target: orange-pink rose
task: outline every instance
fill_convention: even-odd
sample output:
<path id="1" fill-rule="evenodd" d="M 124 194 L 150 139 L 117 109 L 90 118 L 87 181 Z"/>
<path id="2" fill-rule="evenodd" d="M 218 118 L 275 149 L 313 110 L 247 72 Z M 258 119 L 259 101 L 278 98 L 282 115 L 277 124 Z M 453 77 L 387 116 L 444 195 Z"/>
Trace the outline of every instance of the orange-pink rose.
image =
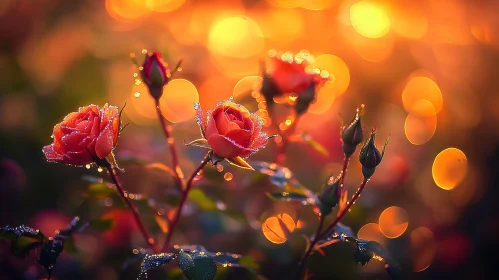
<path id="1" fill-rule="evenodd" d="M 197 119 L 206 142 L 216 155 L 222 158 L 229 158 L 246 157 L 256 152 L 261 148 L 265 146 L 268 140 L 268 136 L 262 131 L 262 121 L 259 116 L 252 114 L 243 106 L 235 103 L 230 100 L 227 100 L 217 105 L 212 111 L 208 111 L 207 118 L 204 118 L 199 104 L 194 105 L 197 111 Z"/>
<path id="2" fill-rule="evenodd" d="M 62 122 L 55 126 L 53 132 L 53 143 L 43 147 L 43 151 L 48 162 L 60 162 L 78 166 L 93 163 L 95 158 L 103 159 L 111 154 L 117 142 L 120 128 L 120 116 L 118 107 L 112 106 L 105 104 L 103 108 L 93 105 L 82 107 L 76 112 L 72 112 L 65 117 Z"/>

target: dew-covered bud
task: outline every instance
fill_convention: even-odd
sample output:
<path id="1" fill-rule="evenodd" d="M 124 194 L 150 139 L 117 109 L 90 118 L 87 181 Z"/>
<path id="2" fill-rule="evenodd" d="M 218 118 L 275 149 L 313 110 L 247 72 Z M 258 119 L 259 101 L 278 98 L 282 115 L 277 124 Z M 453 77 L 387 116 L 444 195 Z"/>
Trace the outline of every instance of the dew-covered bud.
<path id="1" fill-rule="evenodd" d="M 361 123 L 361 118 L 363 111 L 364 105 L 361 105 L 361 107 L 357 109 L 356 114 L 353 120 L 347 125 L 343 126 L 341 132 L 341 136 L 343 144 L 343 150 L 346 156 L 349 157 L 355 152 L 356 146 L 362 142 L 363 138 L 363 131 Z"/>
<path id="2" fill-rule="evenodd" d="M 140 72 L 143 81 L 146 85 L 148 87 L 149 91 L 153 98 L 158 99 L 161 97 L 163 90 L 164 85 L 168 83 L 171 76 L 168 68 L 168 64 L 162 60 L 161 54 L 157 52 L 147 53 L 142 67 Z"/>
<path id="3" fill-rule="evenodd" d="M 359 160 L 362 165 L 362 170 L 364 177 L 369 178 L 374 174 L 375 169 L 381 162 L 384 155 L 385 149 L 389 139 L 387 139 L 381 153 L 375 145 L 375 141 L 376 129 L 373 129 L 369 138 L 364 144 L 359 154 Z"/>
<path id="4" fill-rule="evenodd" d="M 335 179 L 335 178 L 331 177 L 325 185 L 321 193 L 318 197 L 322 205 L 321 210 L 322 214 L 325 215 L 329 214 L 332 210 L 338 203 L 340 199 L 340 186 L 339 177 Z"/>

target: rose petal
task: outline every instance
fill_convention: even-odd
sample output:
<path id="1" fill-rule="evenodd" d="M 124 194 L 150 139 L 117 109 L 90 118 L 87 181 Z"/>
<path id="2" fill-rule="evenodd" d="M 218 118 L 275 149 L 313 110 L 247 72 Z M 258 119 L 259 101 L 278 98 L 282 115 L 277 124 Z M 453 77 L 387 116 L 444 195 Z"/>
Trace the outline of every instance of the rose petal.
<path id="1" fill-rule="evenodd" d="M 107 124 L 109 122 L 113 119 L 119 116 L 119 111 L 118 107 L 114 106 L 110 106 L 106 103 L 100 112 L 100 122 L 101 120 L 100 130 L 103 130 Z"/>
<path id="2" fill-rule="evenodd" d="M 276 58 L 272 61 L 274 62 L 274 67 L 273 71 L 271 75 L 274 80 L 280 89 L 284 92 L 293 92 L 298 94 L 304 91 L 313 82 L 313 77 L 309 73 L 305 72 L 305 65 L 296 63 L 295 62 L 291 63 Z"/>
<path id="3" fill-rule="evenodd" d="M 238 144 L 244 147 L 248 147 L 249 143 L 251 139 L 251 132 L 246 130 L 240 129 L 235 129 L 230 131 L 224 136 L 229 139 L 234 141 Z"/>
<path id="4" fill-rule="evenodd" d="M 93 157 L 89 154 L 87 150 L 86 149 L 78 152 L 68 152 L 63 155 L 63 162 L 71 165 L 80 166 L 92 163 L 94 162 Z"/>
<path id="5" fill-rule="evenodd" d="M 114 146 L 114 140 L 113 133 L 112 124 L 108 124 L 96 139 L 95 148 L 96 155 L 101 159 L 107 157 L 111 152 Z"/>
<path id="6" fill-rule="evenodd" d="M 253 139 L 253 140 L 249 147 L 252 149 L 258 150 L 259 149 L 265 147 L 265 146 L 268 142 L 268 137 L 265 133 L 261 132 Z"/>
<path id="7" fill-rule="evenodd" d="M 48 162 L 62 162 L 63 160 L 63 156 L 57 152 L 56 151 L 54 148 L 54 144 L 52 144 L 50 145 L 44 146 L 42 150 Z"/>
<path id="8" fill-rule="evenodd" d="M 84 139 L 88 134 L 86 133 L 81 133 L 75 132 L 70 134 L 62 136 L 61 140 L 64 145 L 66 151 L 70 151 L 75 152 L 81 151 L 81 146 L 79 145 Z"/>
<path id="9" fill-rule="evenodd" d="M 206 130 L 205 131 L 206 136 L 205 137 L 207 140 L 211 135 L 215 134 L 219 134 L 219 132 L 217 128 L 215 120 L 213 116 L 209 111 L 208 113 Z"/>
<path id="10" fill-rule="evenodd" d="M 194 104 L 194 109 L 196 110 L 196 114 L 195 116 L 197 124 L 200 126 L 203 137 L 205 136 L 206 132 L 206 122 L 204 118 L 203 112 L 200 104 L 196 102 Z"/>
<path id="11" fill-rule="evenodd" d="M 221 157 L 227 158 L 231 158 L 239 156 L 244 157 L 249 155 L 256 151 L 252 149 L 245 148 L 233 141 L 232 141 L 224 136 L 217 134 L 212 134 L 208 140 L 207 138 L 209 144 L 214 152 L 216 154 Z"/>

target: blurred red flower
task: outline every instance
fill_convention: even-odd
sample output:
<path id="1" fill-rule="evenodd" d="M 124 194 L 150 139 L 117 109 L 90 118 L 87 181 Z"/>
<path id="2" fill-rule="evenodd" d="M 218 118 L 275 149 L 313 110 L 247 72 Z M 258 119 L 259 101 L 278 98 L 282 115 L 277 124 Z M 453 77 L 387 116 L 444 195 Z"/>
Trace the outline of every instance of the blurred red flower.
<path id="1" fill-rule="evenodd" d="M 65 117 L 62 122 L 55 126 L 53 132 L 54 143 L 43 147 L 43 151 L 48 162 L 60 162 L 78 166 L 93 163 L 95 156 L 102 159 L 110 155 L 117 142 L 120 128 L 120 115 L 118 107 L 105 104 L 102 109 L 95 105 L 90 105 L 86 107 L 82 107 L 76 112 L 72 112 Z"/>
<path id="2" fill-rule="evenodd" d="M 197 115 L 196 117 L 201 127 L 202 133 L 208 144 L 215 154 L 223 158 L 246 157 L 256 152 L 261 148 L 267 144 L 268 136 L 262 130 L 262 120 L 256 114 L 250 114 L 248 110 L 243 106 L 235 103 L 230 100 L 227 100 L 218 104 L 211 112 L 209 110 L 207 119 L 205 121 L 200 105 L 196 104 Z"/>

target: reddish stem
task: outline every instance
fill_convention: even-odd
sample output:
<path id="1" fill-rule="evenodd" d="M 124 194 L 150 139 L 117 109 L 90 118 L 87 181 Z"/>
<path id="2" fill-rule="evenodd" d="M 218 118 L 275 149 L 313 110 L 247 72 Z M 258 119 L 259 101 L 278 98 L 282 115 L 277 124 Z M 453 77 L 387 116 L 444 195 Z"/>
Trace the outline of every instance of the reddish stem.
<path id="1" fill-rule="evenodd" d="M 353 196 L 349 203 L 346 206 L 337 216 L 336 218 L 323 233 L 319 234 L 317 234 L 313 241 L 311 243 L 309 248 L 307 252 L 302 259 L 302 261 L 300 264 L 300 269 L 297 275 L 298 278 L 301 278 L 301 272 L 305 266 L 309 256 L 311 253 L 313 249 L 319 240 L 323 239 L 326 234 L 332 230 L 348 211 L 358 198 L 365 187 L 368 181 L 368 178 L 364 178 L 364 179 L 359 188 Z"/>
<path id="2" fill-rule="evenodd" d="M 343 183 L 346 176 L 348 166 L 350 158 L 349 156 L 345 156 L 341 175 L 339 181 L 339 185 L 340 183 L 341 188 L 343 188 Z"/>
<path id="3" fill-rule="evenodd" d="M 297 124 L 299 120 L 300 116 L 296 116 L 295 120 L 294 120 L 288 128 L 280 134 L 282 139 L 281 143 L 279 143 L 277 152 L 275 156 L 274 162 L 277 164 L 281 164 L 285 161 L 286 157 L 286 152 L 289 142 L 289 137 L 292 136 L 296 129 Z M 279 131 L 281 130 L 278 127 Z"/>
<path id="4" fill-rule="evenodd" d="M 183 175 L 179 165 L 178 155 L 176 149 L 174 145 L 174 139 L 171 135 L 170 132 L 171 128 L 163 115 L 160 104 L 159 99 L 155 100 L 157 114 L 161 124 L 164 133 L 166 138 L 169 145 L 170 151 L 172 158 L 173 170 L 175 174 L 175 179 L 177 183 L 181 190 L 183 186 L 183 184 L 182 180 L 183 176 Z"/>
<path id="5" fill-rule="evenodd" d="M 184 205 L 186 201 L 194 179 L 202 169 L 206 166 L 210 159 L 210 153 L 208 153 L 198 166 L 193 172 L 190 176 L 186 184 L 186 188 L 182 191 L 182 195 L 174 217 L 170 224 L 165 242 L 162 248 L 162 253 L 168 250 L 170 245 L 171 239 L 174 231 L 180 219 L 182 210 Z"/>
<path id="6" fill-rule="evenodd" d="M 299 280 L 302 276 L 302 272 L 308 259 L 309 258 L 314 247 L 321 233 L 324 224 L 325 218 L 325 216 L 321 215 L 320 217 L 320 221 L 313 241 L 310 245 L 308 249 L 302 257 L 299 263 L 298 274 L 297 272 L 297 277 Z"/>
<path id="7" fill-rule="evenodd" d="M 128 197 L 125 192 L 119 180 L 115 170 L 111 164 L 107 164 L 106 167 L 109 173 L 114 184 L 115 184 L 119 194 L 126 203 L 128 207 L 132 212 L 135 221 L 144 238 L 151 248 L 154 253 L 159 253 L 154 245 L 154 240 L 150 236 L 146 228 L 142 222 L 140 216 L 136 207 L 132 203 Z"/>

